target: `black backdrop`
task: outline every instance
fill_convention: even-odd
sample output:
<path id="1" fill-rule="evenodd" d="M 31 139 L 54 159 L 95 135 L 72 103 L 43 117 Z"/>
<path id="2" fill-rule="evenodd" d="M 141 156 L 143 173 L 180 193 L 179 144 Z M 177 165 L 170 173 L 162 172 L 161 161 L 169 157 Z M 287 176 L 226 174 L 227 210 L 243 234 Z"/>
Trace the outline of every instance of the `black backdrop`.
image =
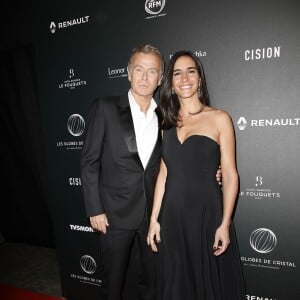
<path id="1" fill-rule="evenodd" d="M 247 290 L 247 299 L 298 299 L 300 295 L 298 283 L 299 241 L 297 234 L 300 226 L 299 217 L 299 188 L 297 182 L 297 171 L 299 167 L 299 49 L 299 4 L 295 1 L 248 1 L 244 3 L 235 0 L 219 2 L 190 0 L 186 1 L 112 1 L 108 3 L 68 1 L 61 3 L 37 4 L 36 28 L 38 32 L 37 59 L 39 96 L 42 104 L 44 133 L 49 182 L 49 196 L 55 231 L 57 249 L 60 261 L 63 295 L 70 299 L 97 299 L 101 282 L 98 236 L 92 231 L 87 222 L 82 201 L 79 160 L 84 138 L 84 129 L 88 108 L 92 100 L 99 95 L 113 95 L 127 92 L 128 84 L 125 69 L 131 48 L 140 43 L 151 43 L 160 47 L 166 59 L 178 49 L 190 49 L 199 56 L 205 67 L 209 89 L 213 105 L 226 110 L 231 114 L 236 128 L 237 144 L 237 160 L 241 183 L 239 200 L 235 219 Z"/>
<path id="2" fill-rule="evenodd" d="M 0 204 L 0 242 L 3 242 L 1 232 L 7 242 L 20 242 L 51 247 L 55 246 L 53 228 L 48 209 L 47 201 L 47 190 L 42 131 L 41 124 L 41 114 L 37 90 L 35 58 L 36 51 L 33 1 L 16 3 L 3 0 L 0 5 L 1 15 L 0 23 L 1 31 L 0 56 L 0 83 L 1 95 L 0 100 L 1 154 L 1 175 L 0 186 L 2 193 Z"/>
<path id="3" fill-rule="evenodd" d="M 21 43 L 1 50 L 0 75 L 1 102 L 0 117 L 0 125 L 2 130 L 1 157 L 1 189 L 2 193 L 0 205 L 0 231 L 8 242 L 19 242 L 28 243 L 50 247 L 54 247 L 54 237 L 52 224 L 47 203 L 47 194 L 44 153 L 41 126 L 41 114 L 37 94 L 34 58 L 35 50 L 33 45 Z"/>

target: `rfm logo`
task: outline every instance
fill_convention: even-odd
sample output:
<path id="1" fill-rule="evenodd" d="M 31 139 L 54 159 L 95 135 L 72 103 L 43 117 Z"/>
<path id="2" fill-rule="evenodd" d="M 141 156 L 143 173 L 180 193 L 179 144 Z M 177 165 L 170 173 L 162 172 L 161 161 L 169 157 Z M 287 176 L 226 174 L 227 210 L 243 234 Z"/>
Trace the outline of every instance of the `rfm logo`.
<path id="1" fill-rule="evenodd" d="M 152 15 L 156 15 L 160 13 L 164 8 L 166 3 L 166 0 L 161 0 L 157 1 L 153 0 L 146 0 L 145 5 L 145 11 L 148 13 Z"/>

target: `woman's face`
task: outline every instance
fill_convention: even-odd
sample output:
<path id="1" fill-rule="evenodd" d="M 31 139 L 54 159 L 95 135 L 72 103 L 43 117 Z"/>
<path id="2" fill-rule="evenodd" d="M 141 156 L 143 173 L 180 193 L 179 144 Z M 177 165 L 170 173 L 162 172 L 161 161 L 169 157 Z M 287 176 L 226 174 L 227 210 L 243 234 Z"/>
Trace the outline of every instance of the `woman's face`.
<path id="1" fill-rule="evenodd" d="M 181 56 L 176 60 L 173 71 L 172 84 L 172 88 L 180 100 L 192 98 L 196 96 L 198 99 L 198 89 L 200 81 L 200 77 L 197 69 L 196 64 L 193 59 L 189 56 Z"/>

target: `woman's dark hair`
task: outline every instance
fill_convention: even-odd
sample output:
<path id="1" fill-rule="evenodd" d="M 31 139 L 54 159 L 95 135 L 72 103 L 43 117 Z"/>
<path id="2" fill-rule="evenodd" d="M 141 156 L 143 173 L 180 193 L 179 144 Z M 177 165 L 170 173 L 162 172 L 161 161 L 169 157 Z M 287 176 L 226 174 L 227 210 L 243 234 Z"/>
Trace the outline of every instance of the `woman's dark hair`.
<path id="1" fill-rule="evenodd" d="M 201 82 L 199 90 L 199 101 L 205 105 L 209 105 L 209 96 L 206 83 L 204 71 L 202 64 L 198 58 L 190 51 L 186 51 L 182 50 L 175 53 L 170 60 L 167 66 L 162 82 L 160 89 L 160 108 L 163 121 L 162 122 L 162 129 L 168 129 L 174 126 L 177 126 L 177 122 L 179 121 L 178 110 L 179 112 L 180 104 L 177 95 L 174 93 L 172 93 L 172 88 L 173 74 L 174 66 L 178 58 L 184 56 L 188 56 L 192 58 L 196 65 Z"/>

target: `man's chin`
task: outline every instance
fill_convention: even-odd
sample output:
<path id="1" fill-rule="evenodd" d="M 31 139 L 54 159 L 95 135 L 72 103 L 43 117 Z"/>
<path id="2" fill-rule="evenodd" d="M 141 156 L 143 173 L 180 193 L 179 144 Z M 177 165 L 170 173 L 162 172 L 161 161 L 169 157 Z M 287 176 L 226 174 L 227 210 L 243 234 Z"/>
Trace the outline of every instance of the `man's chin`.
<path id="1" fill-rule="evenodd" d="M 148 97 L 153 95 L 154 91 L 153 92 L 151 91 L 152 92 L 143 90 L 142 91 L 138 91 L 138 95 L 145 97 Z"/>

